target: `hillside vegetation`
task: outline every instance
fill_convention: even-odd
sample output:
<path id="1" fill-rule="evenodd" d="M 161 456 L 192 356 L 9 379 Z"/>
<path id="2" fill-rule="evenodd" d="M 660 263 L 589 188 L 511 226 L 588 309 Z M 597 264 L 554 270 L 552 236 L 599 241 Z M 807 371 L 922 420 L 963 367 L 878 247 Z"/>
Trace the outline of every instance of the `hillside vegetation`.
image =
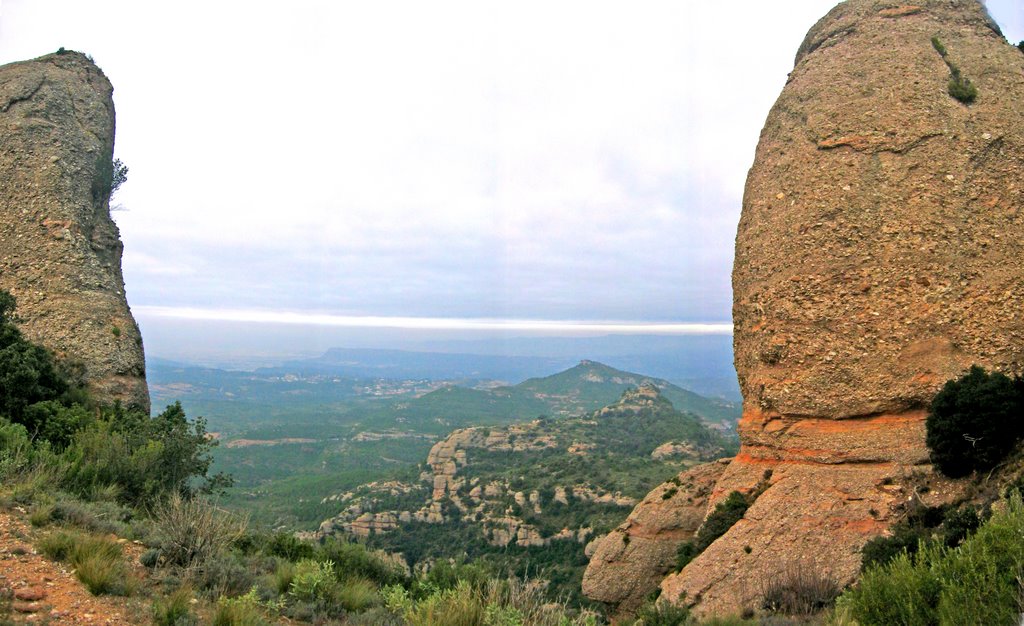
<path id="1" fill-rule="evenodd" d="M 618 525 L 633 506 L 653 487 L 693 464 L 733 453 L 734 441 L 705 426 L 695 415 L 678 411 L 653 385 L 625 390 L 612 405 L 575 418 L 544 418 L 505 427 L 474 427 L 457 430 L 432 448 L 420 470 L 389 481 L 378 481 L 329 497 L 342 511 L 320 526 L 319 536 L 339 534 L 363 537 L 369 545 L 402 555 L 411 567 L 441 558 L 484 559 L 502 571 L 517 575 L 539 575 L 552 582 L 552 589 L 579 600 L 579 582 L 587 562 L 586 545 Z"/>
<path id="2" fill-rule="evenodd" d="M 474 388 L 439 380 L 350 378 L 322 364 L 315 370 L 279 368 L 240 373 L 157 361 L 150 364 L 149 375 L 154 402 L 180 401 L 190 413 L 208 415 L 210 428 L 223 444 L 214 450 L 215 469 L 235 475 L 237 483 L 221 501 L 232 510 L 252 511 L 254 524 L 276 529 L 315 530 L 320 522 L 338 512 L 337 504 L 324 499 L 366 483 L 415 479 L 431 447 L 456 429 L 477 426 L 500 427 L 541 417 L 560 419 L 581 415 L 615 402 L 626 389 L 646 383 L 653 384 L 681 410 L 724 432 L 731 432 L 740 413 L 738 404 L 699 396 L 666 381 L 615 369 L 589 360 L 549 377 L 528 380 L 514 387 L 479 380 Z M 635 481 L 651 482 L 642 471 Z"/>

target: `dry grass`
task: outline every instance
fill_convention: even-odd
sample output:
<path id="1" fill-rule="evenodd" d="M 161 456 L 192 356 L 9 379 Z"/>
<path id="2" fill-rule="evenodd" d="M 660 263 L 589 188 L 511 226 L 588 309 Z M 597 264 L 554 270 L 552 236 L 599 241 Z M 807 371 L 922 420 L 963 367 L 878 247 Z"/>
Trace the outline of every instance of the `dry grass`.
<path id="1" fill-rule="evenodd" d="M 199 566 L 221 553 L 246 532 L 248 518 L 239 518 L 201 499 L 186 499 L 177 494 L 173 494 L 155 508 L 152 514 L 155 526 L 154 530 L 161 544 L 162 554 L 167 564 L 188 568 Z"/>
<path id="2" fill-rule="evenodd" d="M 761 590 L 761 608 L 772 613 L 779 613 L 790 616 L 804 616 L 815 615 L 832 606 L 842 590 L 832 575 L 816 566 L 802 563 L 790 563 L 778 574 L 763 584 Z"/>

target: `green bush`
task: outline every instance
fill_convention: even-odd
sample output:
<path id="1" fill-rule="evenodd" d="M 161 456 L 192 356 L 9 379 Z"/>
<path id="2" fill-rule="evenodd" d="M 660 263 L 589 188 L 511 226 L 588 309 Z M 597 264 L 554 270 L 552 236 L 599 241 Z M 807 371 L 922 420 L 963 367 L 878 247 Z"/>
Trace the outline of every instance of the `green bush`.
<path id="1" fill-rule="evenodd" d="M 843 594 L 838 603 L 839 607 L 863 626 L 879 624 L 937 624 L 941 626 L 964 624 L 1014 624 L 1020 613 L 1020 576 L 1024 568 L 1024 504 L 1019 493 L 1013 492 L 1005 503 L 974 535 L 967 537 L 959 547 L 951 548 L 939 543 L 926 544 L 914 555 L 900 554 L 885 566 L 868 568 L 856 587 Z"/>
<path id="2" fill-rule="evenodd" d="M 197 485 L 202 492 L 213 492 L 230 484 L 230 479 L 222 475 L 209 476 L 210 452 L 217 442 L 208 438 L 204 419 L 188 420 L 178 402 L 154 418 L 141 412 L 124 410 L 120 405 L 96 408 L 82 386 L 68 382 L 76 376 L 59 368 L 48 351 L 26 340 L 15 324 L 15 298 L 9 293 L 0 289 L 0 475 L 8 485 L 15 474 L 24 474 L 17 488 L 31 499 L 43 478 L 50 480 L 49 489 L 57 484 L 86 499 L 118 493 L 125 504 L 147 506 L 170 491 L 192 496 L 194 478 L 205 479 Z"/>
<path id="3" fill-rule="evenodd" d="M 277 556 L 295 562 L 305 559 L 311 559 L 315 557 L 316 550 L 312 544 L 306 541 L 301 540 L 291 534 L 283 532 L 278 532 L 271 536 L 266 542 L 264 546 L 264 552 L 271 556 Z"/>
<path id="4" fill-rule="evenodd" d="M 974 366 L 964 376 L 948 382 L 932 401 L 926 423 L 926 442 L 931 452 L 932 462 L 946 475 L 955 478 L 965 476 L 975 471 L 983 471 L 996 467 L 1016 445 L 1024 431 L 1021 414 L 1024 409 L 1024 396 L 1021 379 L 1012 379 L 1001 373 L 988 373 L 980 367 Z"/>
<path id="5" fill-rule="evenodd" d="M 221 597 L 218 601 L 215 613 L 211 621 L 211 626 L 268 626 L 272 623 L 264 617 L 264 610 L 254 590 L 248 593 L 236 598 Z"/>
<path id="6" fill-rule="evenodd" d="M 57 368 L 49 352 L 45 349 L 28 341 L 14 324 L 16 300 L 9 292 L 0 290 L 0 417 L 5 417 L 11 421 L 25 425 L 32 439 L 38 438 L 41 424 L 25 424 L 27 407 L 37 403 L 62 399 L 69 390 L 69 385 Z"/>
<path id="7" fill-rule="evenodd" d="M 873 565 L 885 565 L 901 553 L 915 554 L 921 545 L 937 541 L 949 547 L 957 547 L 978 528 L 980 520 L 974 508 L 968 505 L 958 509 L 946 507 L 918 507 L 910 511 L 906 518 L 893 525 L 891 536 L 880 536 L 869 541 L 862 549 L 862 571 Z"/>
<path id="8" fill-rule="evenodd" d="M 666 602 L 648 601 L 637 612 L 632 626 L 686 626 L 691 623 L 691 616 L 688 607 L 671 604 Z"/>
<path id="9" fill-rule="evenodd" d="M 977 99 L 978 91 L 974 84 L 967 78 L 956 72 L 949 80 L 947 89 L 950 95 L 959 101 L 965 104 L 971 104 Z"/>
<path id="10" fill-rule="evenodd" d="M 153 622 L 155 626 L 198 626 L 200 622 L 197 616 L 192 612 L 191 607 L 192 594 L 188 587 L 182 586 L 173 593 L 167 596 L 157 598 L 154 602 L 152 609 Z"/>
<path id="11" fill-rule="evenodd" d="M 723 535 L 737 522 L 743 517 L 751 503 L 748 497 L 737 491 L 732 491 L 726 499 L 719 503 L 701 526 L 692 542 L 686 542 L 680 545 L 677 551 L 676 565 L 679 570 L 686 566 L 691 560 L 700 554 L 717 539 Z"/>
<path id="12" fill-rule="evenodd" d="M 370 552 L 362 545 L 333 538 L 329 538 L 320 546 L 316 559 L 320 561 L 330 562 L 339 574 L 369 579 L 381 585 L 400 584 L 406 581 L 404 572 L 395 566 L 389 564 Z"/>
<path id="13" fill-rule="evenodd" d="M 100 153 L 97 157 L 92 182 L 91 191 L 94 202 L 99 203 L 109 200 L 127 179 L 128 167 L 119 159 L 112 159 Z"/>
<path id="14" fill-rule="evenodd" d="M 69 531 L 59 531 L 42 537 L 37 544 L 43 554 L 55 560 L 69 562 L 75 569 L 75 575 L 92 594 L 130 595 L 135 591 L 136 583 L 123 559 L 121 546 L 110 538 Z"/>
<path id="15" fill-rule="evenodd" d="M 34 451 L 26 428 L 20 424 L 14 424 L 0 416 L 0 482 L 5 483 L 11 482 L 15 476 L 28 469 L 33 456 Z"/>
<path id="16" fill-rule="evenodd" d="M 376 586 L 373 582 L 360 578 L 350 578 L 339 588 L 336 594 L 336 600 L 345 611 L 352 612 L 362 612 L 381 603 L 381 599 Z"/>
<path id="17" fill-rule="evenodd" d="M 177 493 L 190 498 L 197 491 L 192 485 L 192 478 L 205 478 L 207 483 L 198 491 L 210 491 L 231 482 L 221 475 L 207 477 L 212 459 L 209 452 L 217 443 L 206 438 L 205 421 L 200 418 L 192 422 L 188 421 L 179 403 L 175 403 L 155 417 L 149 418 L 139 413 L 127 412 L 115 407 L 104 413 L 104 417 L 76 433 L 64 455 L 70 466 L 65 483 L 68 489 L 84 497 L 90 497 L 98 490 L 112 486 L 118 488 L 122 501 L 137 506 L 149 506 L 168 493 Z"/>
<path id="18" fill-rule="evenodd" d="M 942 58 L 950 71 L 951 76 L 947 88 L 950 95 L 959 101 L 965 104 L 970 104 L 974 102 L 978 94 L 976 87 L 972 84 L 970 80 L 963 76 L 958 66 L 949 59 L 948 52 L 945 47 L 937 37 L 932 37 L 931 40 L 932 45 Z"/>

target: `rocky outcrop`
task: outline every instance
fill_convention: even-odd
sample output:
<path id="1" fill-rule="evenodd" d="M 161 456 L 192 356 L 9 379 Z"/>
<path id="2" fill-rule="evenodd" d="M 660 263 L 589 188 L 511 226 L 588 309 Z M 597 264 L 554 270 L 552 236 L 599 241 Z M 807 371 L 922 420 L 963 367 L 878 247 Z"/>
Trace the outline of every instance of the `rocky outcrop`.
<path id="1" fill-rule="evenodd" d="M 662 598 L 698 603 L 703 613 L 756 608 L 761 583 L 796 561 L 846 583 L 858 574 L 861 545 L 886 529 L 912 472 L 928 466 L 924 437 L 925 405 L 943 383 L 973 364 L 1018 373 L 1024 363 L 1024 157 L 1024 56 L 1005 41 L 977 1 L 928 0 L 904 6 L 872 0 L 848 0 L 835 8 L 808 32 L 786 87 L 768 117 L 747 182 L 737 238 L 733 280 L 736 365 L 744 399 L 740 452 L 717 484 L 712 503 L 734 490 L 749 491 L 771 469 L 771 483 L 738 523 L 682 571 L 662 582 Z M 935 36 L 950 58 L 978 88 L 977 100 L 968 106 L 948 94 L 949 68 L 932 43 Z"/>
<path id="2" fill-rule="evenodd" d="M 0 287 L 17 297 L 20 326 L 27 337 L 44 345 L 77 369 L 100 402 L 120 402 L 149 411 L 141 336 L 126 302 L 121 266 L 122 247 L 117 228 L 109 214 L 109 188 L 114 136 L 114 112 L 111 83 L 86 56 L 68 51 L 0 67 Z"/>
<path id="3" fill-rule="evenodd" d="M 675 566 L 678 545 L 692 538 L 703 521 L 713 487 L 725 469 L 727 461 L 700 465 L 679 475 L 657 487 L 636 507 L 623 524 L 593 544 L 593 552 L 582 582 L 583 593 L 590 598 L 610 605 L 613 614 L 626 614 L 636 610 L 657 587 L 664 577 Z"/>

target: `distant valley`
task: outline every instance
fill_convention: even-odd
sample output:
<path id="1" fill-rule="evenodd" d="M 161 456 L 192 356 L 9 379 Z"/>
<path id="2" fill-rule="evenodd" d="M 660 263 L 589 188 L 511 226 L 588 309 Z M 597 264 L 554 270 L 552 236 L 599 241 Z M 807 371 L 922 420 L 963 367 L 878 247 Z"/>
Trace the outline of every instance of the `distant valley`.
<path id="1" fill-rule="evenodd" d="M 459 429 L 497 427 L 534 422 L 549 423 L 582 416 L 617 402 L 625 391 L 647 384 L 682 414 L 730 440 L 740 411 L 738 402 L 702 396 L 665 380 L 623 371 L 589 360 L 552 375 L 529 378 L 515 384 L 479 376 L 527 366 L 557 365 L 557 359 L 483 357 L 473 360 L 450 354 L 437 359 L 439 374 L 429 375 L 430 354 L 393 351 L 333 351 L 318 358 L 245 372 L 206 368 L 156 359 L 150 361 L 148 375 L 155 408 L 179 399 L 189 414 L 206 416 L 208 427 L 222 442 L 215 452 L 217 470 L 233 473 L 237 483 L 222 500 L 227 506 L 252 511 L 253 521 L 271 528 L 312 531 L 345 508 L 329 498 L 370 483 L 392 480 L 418 480 L 432 447 Z M 638 480 L 657 484 L 675 472 L 666 474 Z M 412 377 L 372 375 L 376 373 L 418 374 Z M 635 491 L 642 496 L 646 487 L 638 485 Z"/>

